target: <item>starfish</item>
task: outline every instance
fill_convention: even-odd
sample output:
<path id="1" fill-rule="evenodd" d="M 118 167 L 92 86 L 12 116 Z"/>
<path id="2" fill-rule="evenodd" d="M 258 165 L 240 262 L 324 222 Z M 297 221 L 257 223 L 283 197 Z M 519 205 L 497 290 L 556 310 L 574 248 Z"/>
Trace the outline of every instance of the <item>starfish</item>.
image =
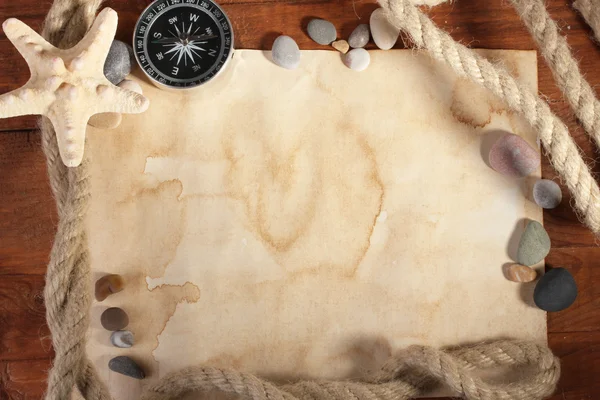
<path id="1" fill-rule="evenodd" d="M 106 7 L 97 17 L 89 31 L 81 41 L 73 47 L 65 50 L 54 47 L 24 23 L 14 18 L 7 19 L 2 25 L 6 35 L 26 61 L 29 67 L 31 76 L 28 82 L 20 88 L 0 96 L 0 118 L 24 115 L 39 114 L 48 117 L 55 129 L 61 159 L 67 167 L 79 166 L 83 157 L 87 122 L 92 115 L 105 112 L 126 113 L 141 113 L 149 107 L 149 101 L 143 95 L 115 86 L 104 76 L 103 67 L 116 31 L 118 19 L 117 12 Z"/>

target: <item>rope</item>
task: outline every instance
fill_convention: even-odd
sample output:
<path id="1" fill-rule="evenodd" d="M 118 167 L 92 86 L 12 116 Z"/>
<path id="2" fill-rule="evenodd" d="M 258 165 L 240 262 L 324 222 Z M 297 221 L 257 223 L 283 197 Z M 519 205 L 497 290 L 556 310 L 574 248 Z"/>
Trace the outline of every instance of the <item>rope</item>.
<path id="1" fill-rule="evenodd" d="M 463 45 L 454 41 L 448 34 L 440 29 L 414 5 L 408 0 L 381 0 L 383 7 L 387 9 L 389 20 L 409 35 L 417 47 L 424 49 L 435 59 L 447 63 L 459 76 L 467 78 L 485 87 L 505 102 L 512 111 L 523 115 L 528 122 L 536 131 L 549 156 L 550 161 L 571 192 L 575 201 L 575 210 L 580 218 L 596 235 L 600 235 L 600 190 L 589 169 L 583 160 L 577 146 L 569 134 L 567 127 L 550 109 L 547 103 L 526 87 L 520 84 L 504 69 L 491 63 Z"/>
<path id="2" fill-rule="evenodd" d="M 558 85 L 587 133 L 595 140 L 596 144 L 600 149 L 600 103 L 596 97 L 595 92 L 583 76 L 565 38 L 560 34 L 557 26 L 548 13 L 542 0 L 511 0 L 514 6 L 537 43 L 543 56 L 548 64 Z"/>
<path id="3" fill-rule="evenodd" d="M 573 3 L 573 7 L 578 11 L 579 11 L 587 23 L 592 29 L 597 43 L 600 43 L 600 2 L 597 0 L 577 0 Z"/>
<path id="4" fill-rule="evenodd" d="M 550 395 L 555 389 L 560 373 L 559 361 L 546 346 L 520 341 L 499 341 L 446 351 L 423 346 L 412 346 L 397 353 L 378 371 L 362 381 L 305 381 L 292 384 L 276 385 L 247 373 L 207 367 L 187 368 L 164 377 L 144 395 L 143 400 L 160 400 L 177 399 L 187 392 L 220 390 L 254 400 L 401 400 L 423 395 L 431 388 L 443 383 L 467 400 L 540 400 Z M 65 168 L 59 156 L 55 131 L 47 120 L 41 122 L 42 143 L 47 159 L 50 184 L 56 198 L 60 220 L 46 275 L 45 299 L 48 322 L 56 355 L 49 376 L 46 400 L 69 400 L 75 386 L 86 400 L 111 400 L 108 390 L 85 353 L 92 293 L 89 256 L 84 221 L 90 197 L 89 161 L 86 157 L 79 168 Z M 588 209 L 596 198 L 597 188 L 564 127 L 536 97 L 521 88 L 507 75 L 453 42 L 434 27 L 430 21 L 404 0 L 383 4 L 392 11 L 395 22 L 413 36 L 419 47 L 428 48 L 436 58 L 446 60 L 463 76 L 470 76 L 487 87 L 498 88 L 512 107 L 523 112 L 540 133 L 566 180 L 578 190 L 577 203 L 588 224 L 598 229 L 598 217 Z M 71 47 L 84 36 L 101 4 L 101 0 L 55 0 L 46 20 L 43 35 L 50 42 L 61 47 Z M 531 371 L 518 381 L 507 384 L 484 381 L 475 372 L 499 366 L 518 369 L 528 366 Z M 566 165 L 567 158 L 573 166 Z"/>

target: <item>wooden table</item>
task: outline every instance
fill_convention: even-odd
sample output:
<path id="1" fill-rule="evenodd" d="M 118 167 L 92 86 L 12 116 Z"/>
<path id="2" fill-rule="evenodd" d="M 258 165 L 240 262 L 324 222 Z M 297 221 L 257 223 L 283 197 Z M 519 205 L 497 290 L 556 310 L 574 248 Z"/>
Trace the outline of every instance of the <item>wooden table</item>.
<path id="1" fill-rule="evenodd" d="M 44 273 L 57 222 L 55 207 L 48 184 L 36 117 L 23 117 L 0 121 L 0 399 L 38 399 L 44 394 L 46 374 L 53 356 L 43 303 Z M 569 204 L 571 200 L 567 190 L 563 188 L 565 198 L 561 206 L 544 214 L 545 224 L 552 241 L 552 250 L 546 260 L 549 268 L 561 266 L 570 269 L 581 289 L 576 303 L 568 310 L 548 315 L 549 344 L 562 361 L 563 370 L 559 389 L 553 399 L 600 399 L 600 265 L 600 250 L 593 235 L 579 223 Z M 326 48 L 313 43 L 304 32 L 307 22 L 312 16 L 331 20 L 346 39 L 357 23 L 366 23 L 376 4 L 370 0 L 228 0 L 221 0 L 235 27 L 237 48 L 269 49 L 275 37 L 283 33 L 295 38 L 302 49 Z M 507 0 L 458 0 L 454 3 L 437 6 L 430 13 L 438 25 L 451 32 L 454 38 L 475 47 L 505 49 L 535 49 L 535 44 Z M 591 32 L 583 20 L 571 7 L 571 1 L 547 0 L 549 11 L 562 28 L 592 86 L 600 84 L 599 49 L 590 39 Z M 543 59 L 539 58 L 539 77 L 540 91 L 551 104 L 553 110 L 568 124 L 571 133 L 590 161 L 597 156 L 597 151 L 576 121 L 570 108 L 564 101 Z M 29 74 L 25 63 L 3 33 L 0 37 L 0 94 L 15 89 L 27 81 Z M 52 1 L 19 0 L 15 1 L 2 0 L 0 4 L 0 20 L 15 16 L 39 31 Z M 129 41 L 135 20 L 149 0 L 112 0 L 105 3 L 119 12 L 120 20 L 118 39 Z M 556 173 L 544 158 L 543 176 L 555 180 Z M 600 173 L 600 166 L 594 166 L 594 173 Z"/>

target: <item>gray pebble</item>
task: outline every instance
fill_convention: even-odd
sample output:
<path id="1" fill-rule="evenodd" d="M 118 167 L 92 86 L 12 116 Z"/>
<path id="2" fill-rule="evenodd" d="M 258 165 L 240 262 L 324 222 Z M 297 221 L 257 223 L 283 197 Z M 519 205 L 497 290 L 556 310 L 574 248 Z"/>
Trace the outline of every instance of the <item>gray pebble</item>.
<path id="1" fill-rule="evenodd" d="M 549 236 L 542 225 L 536 221 L 530 221 L 521 237 L 517 252 L 517 261 L 521 264 L 527 266 L 531 266 L 539 262 L 545 258 L 550 251 L 551 243 Z"/>
<path id="2" fill-rule="evenodd" d="M 370 55 L 365 49 L 361 48 L 357 48 L 350 51 L 345 55 L 343 61 L 346 66 L 351 69 L 355 71 L 362 71 L 366 69 L 370 63 Z"/>
<path id="3" fill-rule="evenodd" d="M 134 344 L 134 337 L 131 331 L 124 330 L 116 331 L 112 333 L 110 338 L 111 342 L 115 347 L 124 348 L 131 348 Z"/>
<path id="4" fill-rule="evenodd" d="M 132 69 L 136 62 L 134 56 L 133 48 L 129 45 L 123 42 L 116 40 L 115 39 L 111 45 L 104 67 L 104 73 L 106 77 L 112 84 L 117 85 L 132 71 Z"/>
<path id="5" fill-rule="evenodd" d="M 328 45 L 335 41 L 337 37 L 337 32 L 335 26 L 331 22 L 321 19 L 314 19 L 309 22 L 307 29 L 308 33 L 312 40 L 322 45 Z"/>
<path id="6" fill-rule="evenodd" d="M 563 268 L 555 268 L 548 271 L 538 282 L 534 290 L 534 303 L 541 309 L 548 312 L 556 312 L 566 309 L 574 303 L 578 294 L 578 289 L 575 280 L 569 271 Z"/>
<path id="7" fill-rule="evenodd" d="M 286 69 L 295 69 L 299 66 L 301 54 L 297 43 L 290 36 L 281 35 L 274 41 L 272 49 L 272 58 L 274 63 Z"/>
<path id="8" fill-rule="evenodd" d="M 137 379 L 144 379 L 145 375 L 144 371 L 131 359 L 125 356 L 119 356 L 110 360 L 108 364 L 110 370 L 121 374 L 127 376 Z"/>
<path id="9" fill-rule="evenodd" d="M 547 209 L 552 209 L 557 207 L 561 203 L 562 199 L 562 193 L 560 188 L 558 184 L 551 180 L 544 179 L 540 179 L 534 184 L 533 193 L 533 197 L 536 203 L 541 207 Z"/>
<path id="10" fill-rule="evenodd" d="M 370 30 L 368 24 L 359 24 L 354 30 L 351 34 L 348 41 L 350 47 L 355 48 L 363 48 L 369 42 L 370 38 Z"/>

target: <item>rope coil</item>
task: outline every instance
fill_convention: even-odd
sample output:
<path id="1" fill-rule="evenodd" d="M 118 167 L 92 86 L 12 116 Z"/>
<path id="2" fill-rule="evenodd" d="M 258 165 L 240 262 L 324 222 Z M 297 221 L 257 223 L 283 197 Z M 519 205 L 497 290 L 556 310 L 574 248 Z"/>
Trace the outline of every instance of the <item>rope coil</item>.
<path id="1" fill-rule="evenodd" d="M 358 400 L 401 400 L 423 395 L 434 386 L 445 384 L 466 400 L 540 400 L 552 394 L 560 376 L 560 362 L 546 346 L 520 341 L 499 341 L 491 343 L 445 351 L 423 346 L 412 346 L 392 356 L 381 369 L 362 381 L 305 381 L 292 384 L 277 385 L 243 372 L 207 367 L 192 367 L 167 375 L 145 393 L 143 400 L 177 399 L 187 392 L 219 390 L 253 400 L 339 400 L 351 398 Z M 45 298 L 47 318 L 56 355 L 49 376 L 46 400 L 69 400 L 75 386 L 86 400 L 110 400 L 111 396 L 85 352 L 91 297 L 90 261 L 84 222 L 90 197 L 89 164 L 87 156 L 79 168 L 66 168 L 59 157 L 55 131 L 48 120 L 41 122 L 42 144 L 47 160 L 50 184 L 56 199 L 59 216 L 58 228 L 46 277 Z M 523 114 L 538 131 L 558 170 L 574 193 L 580 213 L 595 233 L 600 232 L 600 216 L 597 209 L 599 191 L 566 128 L 539 98 L 518 85 L 511 76 L 452 40 L 407 0 L 385 0 L 383 4 L 394 23 L 408 33 L 419 47 L 427 49 L 434 58 L 448 62 L 459 75 L 468 77 L 490 89 L 507 101 L 510 107 Z M 55 0 L 46 20 L 43 35 L 48 41 L 64 49 L 75 45 L 89 29 L 102 0 Z M 534 371 L 511 384 L 487 382 L 474 372 L 498 366 L 514 368 L 531 367 Z"/>

